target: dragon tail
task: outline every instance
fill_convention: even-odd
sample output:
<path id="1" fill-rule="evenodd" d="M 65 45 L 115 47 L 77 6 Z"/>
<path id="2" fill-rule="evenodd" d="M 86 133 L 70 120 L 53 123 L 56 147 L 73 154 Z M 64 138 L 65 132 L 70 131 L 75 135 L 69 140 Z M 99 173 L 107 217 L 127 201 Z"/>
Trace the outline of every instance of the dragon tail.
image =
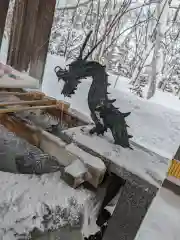
<path id="1" fill-rule="evenodd" d="M 119 124 L 114 124 L 114 125 L 111 129 L 110 127 L 114 140 L 115 140 L 115 144 L 122 146 L 124 148 L 129 148 L 133 150 L 133 149 L 130 145 L 129 139 L 133 137 L 132 136 L 128 134 L 127 129 L 128 126 L 125 124 L 117 123 Z"/>
<path id="2" fill-rule="evenodd" d="M 100 114 L 103 119 L 105 126 L 111 130 L 115 143 L 116 144 L 121 146 L 124 148 L 128 148 L 132 149 L 132 147 L 130 145 L 129 139 L 133 138 L 132 137 L 132 136 L 128 134 L 127 128 L 129 127 L 126 122 L 126 120 L 125 118 L 130 115 L 131 112 L 123 113 L 119 111 L 119 109 L 112 105 L 112 102 L 114 102 L 114 100 L 108 100 L 108 103 L 110 104 L 105 104 L 101 109 Z"/>

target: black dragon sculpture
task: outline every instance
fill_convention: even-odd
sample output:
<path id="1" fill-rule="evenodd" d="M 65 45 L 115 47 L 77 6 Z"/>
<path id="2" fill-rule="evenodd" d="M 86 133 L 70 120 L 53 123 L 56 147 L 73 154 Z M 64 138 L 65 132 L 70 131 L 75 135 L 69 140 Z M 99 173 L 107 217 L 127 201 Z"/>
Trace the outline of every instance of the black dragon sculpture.
<path id="1" fill-rule="evenodd" d="M 113 104 L 117 99 L 109 99 L 107 89 L 110 84 L 108 82 L 108 75 L 105 68 L 106 67 L 95 61 L 88 61 L 88 58 L 92 53 L 96 47 L 96 46 L 92 48 L 84 58 L 83 56 L 83 52 L 91 35 L 92 31 L 91 30 L 86 37 L 84 42 L 81 48 L 78 58 L 69 64 L 69 69 L 63 69 L 58 66 L 55 69 L 56 76 L 58 77 L 58 81 L 63 80 L 65 84 L 62 90 L 62 94 L 67 97 L 71 97 L 75 92 L 79 83 L 81 83 L 81 80 L 87 77 L 92 77 L 93 80 L 88 94 L 88 105 L 91 113 L 91 117 L 95 124 L 95 126 L 90 130 L 90 134 L 104 135 L 105 131 L 106 133 L 109 128 L 111 131 L 114 139 L 114 143 L 123 147 L 132 149 L 130 145 L 129 140 L 132 136 L 128 134 L 127 129 L 128 125 L 126 123 L 125 119 L 131 112 L 124 113 L 120 112 Z"/>

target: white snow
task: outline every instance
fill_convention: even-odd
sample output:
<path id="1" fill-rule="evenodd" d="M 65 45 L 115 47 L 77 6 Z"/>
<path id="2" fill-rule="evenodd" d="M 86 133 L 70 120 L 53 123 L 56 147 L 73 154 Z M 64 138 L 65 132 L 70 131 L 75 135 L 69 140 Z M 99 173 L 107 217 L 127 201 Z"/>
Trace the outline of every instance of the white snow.
<path id="1" fill-rule="evenodd" d="M 88 132 L 89 127 L 84 128 L 83 132 L 81 131 L 81 127 L 72 128 L 64 131 L 69 136 L 73 137 L 74 140 L 82 145 L 83 145 L 102 156 L 110 160 L 109 167 L 112 171 L 114 170 L 118 172 L 120 171 L 123 178 L 122 168 L 124 168 L 128 171 L 133 173 L 140 177 L 157 186 L 160 187 L 159 183 L 163 181 L 168 168 L 168 163 L 167 165 L 168 160 L 153 153 L 143 149 L 137 146 L 131 146 L 134 147 L 134 151 L 127 149 L 122 148 L 113 144 L 110 138 L 109 139 L 101 137 L 87 135 L 86 132 Z"/>
<path id="2" fill-rule="evenodd" d="M 82 160 L 84 164 L 88 166 L 89 165 L 94 168 L 99 170 L 100 171 L 105 171 L 105 165 L 103 161 L 96 157 L 95 157 L 88 153 L 84 151 L 78 147 L 73 143 L 72 143 L 68 145 L 67 144 L 66 149 L 67 151 L 77 156 Z"/>
<path id="3" fill-rule="evenodd" d="M 6 63 L 8 48 L 8 40 L 5 36 L 2 41 L 2 43 L 0 51 L 0 62 Z"/>
<path id="4" fill-rule="evenodd" d="M 178 240 L 180 235 L 180 230 L 179 226 L 180 218 L 180 197 L 172 192 L 164 188 L 161 188 L 158 193 L 156 197 L 154 199 L 146 215 L 136 236 L 135 240 Z"/>
<path id="5" fill-rule="evenodd" d="M 87 168 L 84 166 L 83 162 L 79 159 L 77 159 L 77 160 L 73 162 L 73 163 L 69 165 L 65 168 L 65 172 L 70 174 L 72 176 L 76 178 L 76 177 L 80 177 L 86 173 L 87 172 Z"/>
<path id="6" fill-rule="evenodd" d="M 1 187 L 0 196 L 0 239 L 4 240 L 9 234 L 14 233 L 20 234 L 24 233 L 28 234 L 29 232 L 33 230 L 33 227 L 37 227 L 43 231 L 45 230 L 43 224 L 43 217 L 46 213 L 46 204 L 49 208 L 49 209 L 55 212 L 57 205 L 62 211 L 68 209 L 68 217 L 64 215 L 57 216 L 53 216 L 55 225 L 51 220 L 48 225 L 48 229 L 56 229 L 61 226 L 74 224 L 73 222 L 77 221 L 79 214 L 83 210 L 84 205 L 90 196 L 90 192 L 80 189 L 75 190 L 65 184 L 60 178 L 60 173 L 48 174 L 43 175 L 40 177 L 24 175 L 13 174 L 1 172 L 0 175 L 0 189 Z M 73 198 L 76 204 L 71 206 L 70 202 Z"/>
<path id="7" fill-rule="evenodd" d="M 77 0 L 57 0 L 56 7 L 59 8 L 70 7 L 74 7 L 78 4 L 81 4 L 87 1 L 88 0 L 79 0 L 81 1 Z"/>

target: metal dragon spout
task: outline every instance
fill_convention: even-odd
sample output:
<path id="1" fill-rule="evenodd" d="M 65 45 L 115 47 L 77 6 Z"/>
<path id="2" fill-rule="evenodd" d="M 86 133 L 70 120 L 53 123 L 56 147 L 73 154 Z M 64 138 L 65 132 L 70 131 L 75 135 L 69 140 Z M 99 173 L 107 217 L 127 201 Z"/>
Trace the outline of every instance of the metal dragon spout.
<path id="1" fill-rule="evenodd" d="M 127 129 L 128 125 L 126 123 L 125 119 L 131 112 L 123 113 L 118 110 L 113 104 L 116 100 L 114 99 L 112 100 L 108 98 L 108 94 L 107 89 L 110 84 L 108 82 L 108 75 L 104 66 L 99 63 L 95 61 L 87 61 L 88 57 L 91 55 L 95 48 L 94 46 L 91 51 L 83 58 L 83 52 L 91 35 L 92 31 L 90 31 L 85 40 L 80 51 L 78 58 L 69 64 L 69 69 L 63 69 L 58 66 L 54 69 L 59 81 L 60 80 L 64 80 L 64 86 L 62 90 L 62 95 L 69 97 L 74 94 L 77 87 L 81 80 L 87 77 L 92 77 L 93 80 L 88 94 L 88 105 L 91 113 L 91 117 L 95 124 L 95 126 L 90 130 L 90 134 L 104 135 L 105 131 L 106 133 L 109 128 L 111 130 L 115 143 L 123 147 L 132 149 L 130 145 L 129 140 L 132 136 L 128 134 Z"/>

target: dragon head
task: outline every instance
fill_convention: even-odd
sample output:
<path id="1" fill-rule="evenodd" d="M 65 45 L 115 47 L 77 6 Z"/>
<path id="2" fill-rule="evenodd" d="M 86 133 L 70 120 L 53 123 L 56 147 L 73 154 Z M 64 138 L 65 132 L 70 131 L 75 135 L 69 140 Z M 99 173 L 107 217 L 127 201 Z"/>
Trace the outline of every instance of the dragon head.
<path id="1" fill-rule="evenodd" d="M 88 35 L 87 35 L 80 51 L 80 53 L 76 60 L 75 60 L 69 64 L 67 69 L 63 69 L 60 67 L 59 66 L 55 67 L 54 71 L 55 71 L 57 78 L 58 76 L 58 81 L 63 80 L 64 82 L 64 86 L 61 93 L 65 96 L 70 97 L 71 97 L 71 95 L 75 93 L 75 89 L 76 90 L 79 83 L 81 83 L 81 81 L 80 80 L 89 76 L 90 76 L 93 69 L 93 62 L 91 62 L 87 61 L 87 59 L 92 53 L 97 46 L 96 46 L 84 57 L 82 56 L 86 45 L 91 35 L 92 31 L 90 31 Z"/>
<path id="2" fill-rule="evenodd" d="M 63 80 L 64 82 L 64 86 L 61 93 L 65 96 L 69 97 L 73 94 L 74 94 L 76 89 L 77 89 L 78 84 L 82 82 L 80 80 L 88 76 L 86 64 L 87 64 L 87 61 L 79 60 L 75 60 L 77 61 L 74 61 L 68 65 L 68 70 L 66 69 L 62 69 L 62 68 L 58 66 L 55 68 L 55 72 L 58 78 L 58 81 Z"/>

